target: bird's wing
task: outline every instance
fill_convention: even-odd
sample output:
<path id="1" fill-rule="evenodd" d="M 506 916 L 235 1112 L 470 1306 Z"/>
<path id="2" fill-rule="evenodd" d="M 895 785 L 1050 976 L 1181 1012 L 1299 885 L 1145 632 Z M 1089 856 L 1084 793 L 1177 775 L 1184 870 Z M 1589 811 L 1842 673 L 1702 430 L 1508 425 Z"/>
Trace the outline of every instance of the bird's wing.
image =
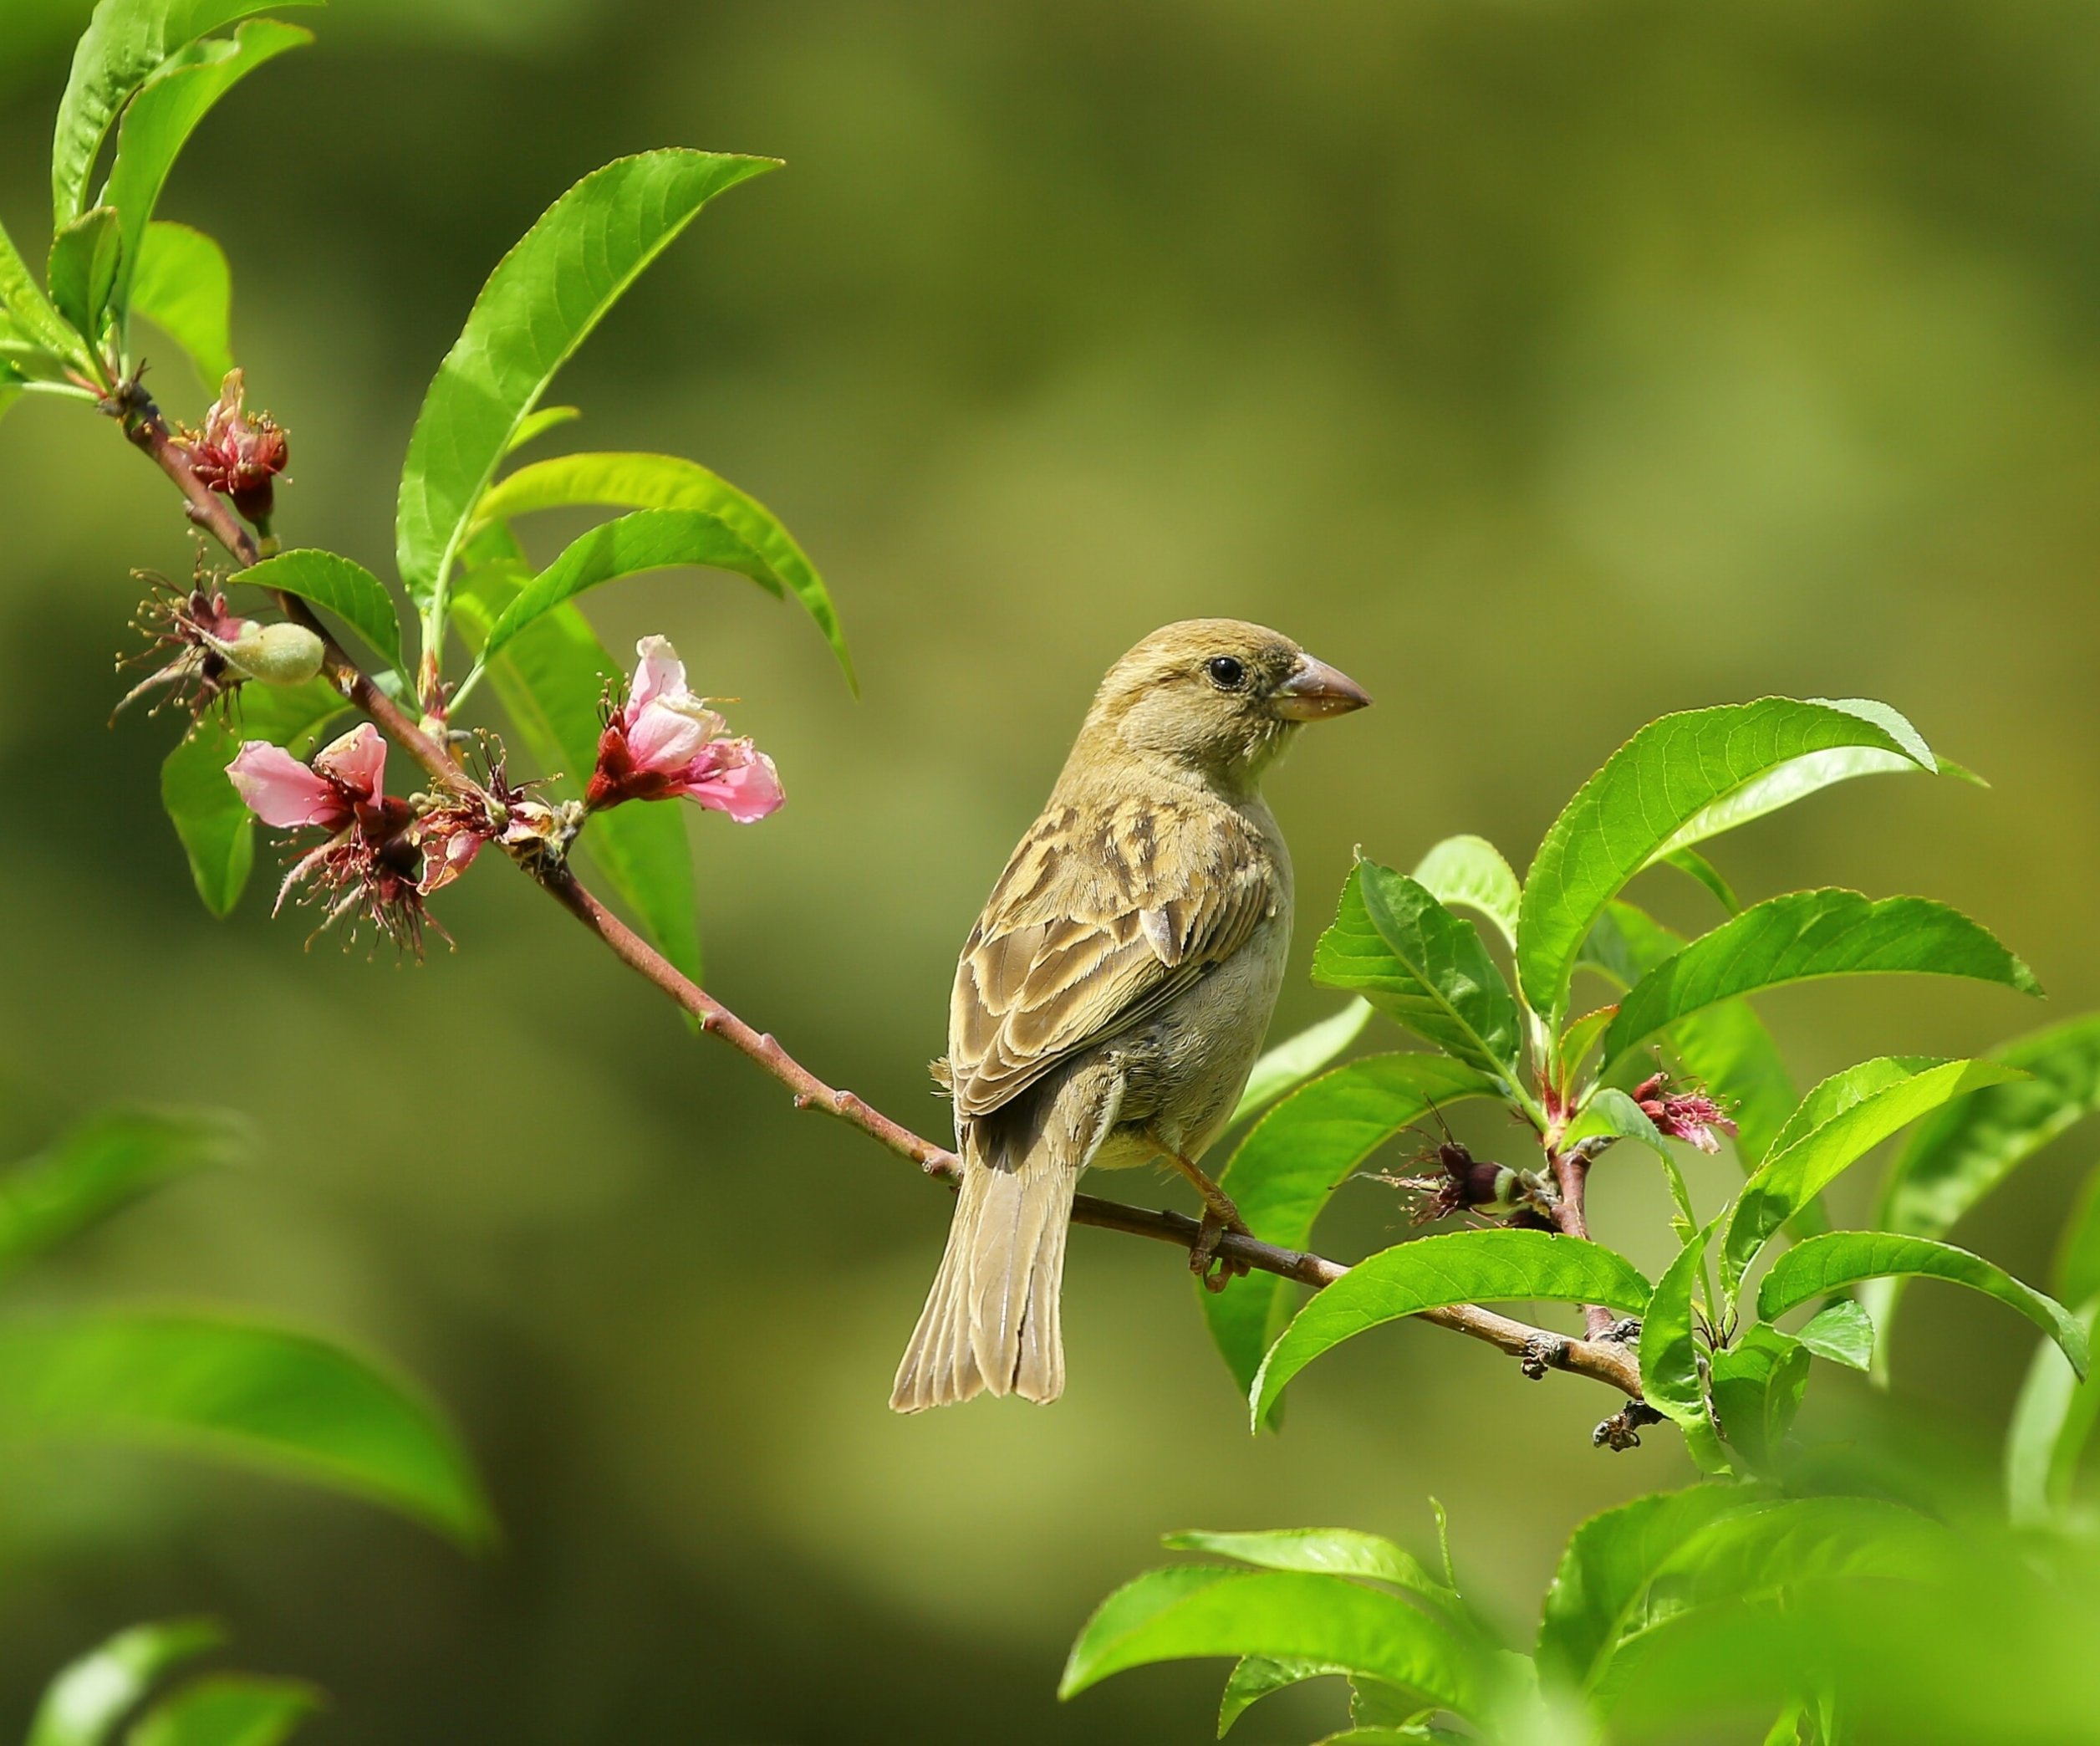
<path id="1" fill-rule="evenodd" d="M 1229 809 L 1168 806 L 1124 799 L 1093 814 L 1070 806 L 1053 806 L 1024 838 L 993 892 L 959 962 L 951 1003 L 949 1064 L 957 1110 L 973 1116 L 995 1110 L 1076 1052 L 1129 1029 L 1242 945 L 1276 900 L 1267 845 L 1250 824 Z"/>

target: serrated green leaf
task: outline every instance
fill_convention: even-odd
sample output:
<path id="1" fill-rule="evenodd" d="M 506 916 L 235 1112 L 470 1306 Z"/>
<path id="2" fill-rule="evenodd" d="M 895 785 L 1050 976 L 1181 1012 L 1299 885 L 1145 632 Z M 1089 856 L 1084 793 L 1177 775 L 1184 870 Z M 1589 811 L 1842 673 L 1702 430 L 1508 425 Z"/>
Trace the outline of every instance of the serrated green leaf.
<path id="1" fill-rule="evenodd" d="M 1684 873 L 1712 895 L 1727 914 L 1733 917 L 1743 908 L 1732 886 L 1710 860 L 1691 848 L 1679 848 L 1662 855 L 1660 861 Z"/>
<path id="2" fill-rule="evenodd" d="M 1781 1256 L 1762 1281 L 1757 1299 L 1760 1318 L 1769 1322 L 1812 1298 L 1831 1294 L 1868 1279 L 1898 1274 L 1943 1279 L 1967 1286 L 1995 1298 L 2025 1316 L 2057 1342 L 2081 1379 L 2088 1368 L 2087 1343 L 2083 1329 L 2062 1305 L 1972 1253 L 1926 1238 L 1876 1232 L 1836 1232 L 1804 1242 Z"/>
<path id="3" fill-rule="evenodd" d="M 212 714 L 196 722 L 163 761 L 161 784 L 163 805 L 185 849 L 198 894 L 213 915 L 226 916 L 238 901 L 253 865 L 255 819 L 227 778 L 226 769 L 246 740 L 261 740 L 298 750 L 310 744 L 349 706 L 325 682 L 317 679 L 301 687 L 279 688 L 252 684 L 243 687 L 237 724 Z"/>
<path id="4" fill-rule="evenodd" d="M 410 443 L 400 482 L 397 522 L 398 569 L 413 600 L 427 611 L 439 600 L 479 502 L 499 462 L 558 370 L 629 285 L 711 198 L 738 182 L 777 166 L 773 161 L 672 149 L 619 160 L 588 175 L 558 199 L 495 268 L 426 395 Z"/>
<path id="5" fill-rule="evenodd" d="M 0 1278 L 171 1180 L 207 1168 L 218 1167 L 249 1151 L 252 1132 L 242 1119 L 222 1111 L 119 1108 L 101 1111 L 74 1126 L 41 1152 L 0 1172 Z"/>
<path id="6" fill-rule="evenodd" d="M 2018 1076 L 2018 1070 L 1986 1060 L 1942 1061 L 1909 1072 L 1913 1058 L 1896 1058 L 1899 1075 L 1880 1084 L 1860 1076 L 1882 1064 L 1865 1064 L 1837 1077 L 1852 1091 L 1873 1083 L 1875 1088 L 1844 1101 L 1827 1117 L 1773 1152 L 1751 1177 L 1730 1214 L 1721 1239 L 1721 1267 L 1725 1288 L 1731 1295 L 1746 1271 L 1768 1239 L 1849 1166 L 1904 1126 L 1954 1097 Z M 1832 1108 L 1837 1102 L 1820 1085 L 1810 1098 Z"/>
<path id="7" fill-rule="evenodd" d="M 666 454 L 594 452 L 559 457 L 524 467 L 489 488 L 477 513 L 479 520 L 502 518 L 543 510 L 582 506 L 609 506 L 629 510 L 683 509 L 713 515 L 731 530 L 765 566 L 773 591 L 791 594 L 799 601 L 828 642 L 850 687 L 859 689 L 837 610 L 820 576 L 779 519 L 756 499 L 697 462 Z"/>
<path id="8" fill-rule="evenodd" d="M 1240 1659 L 1231 1671 L 1221 1698 L 1216 1737 L 1221 1739 L 1254 1703 L 1274 1692 L 1321 1677 L 1347 1676 L 1348 1669 L 1340 1665 L 1302 1658 L 1282 1660 L 1249 1656 Z"/>
<path id="9" fill-rule="evenodd" d="M 1802 1347 L 1812 1354 L 1862 1371 L 1871 1366 L 1875 1343 L 1873 1322 L 1862 1305 L 1850 1299 L 1842 1299 L 1828 1304 L 1797 1332 L 1796 1337 Z"/>
<path id="10" fill-rule="evenodd" d="M 594 764 L 604 687 L 623 671 L 576 608 L 565 605 L 541 617 L 511 642 L 487 669 L 503 707 L 540 770 L 566 779 L 556 786 L 579 796 Z M 644 804 L 609 809 L 594 815 L 579 841 L 654 944 L 681 972 L 697 982 L 703 973 L 691 847 L 679 807 Z M 468 571 L 456 600 L 460 624 L 471 646 L 479 645 L 523 579 L 498 562 Z M 485 529 L 475 542 L 477 553 L 500 552 L 499 535 Z"/>
<path id="11" fill-rule="evenodd" d="M 1360 1034 L 1373 1010 L 1367 1002 L 1354 998 L 1330 1017 L 1317 1022 L 1265 1052 L 1256 1062 L 1227 1126 L 1237 1126 L 1323 1070 Z"/>
<path id="12" fill-rule="evenodd" d="M 1643 1396 L 1649 1404 L 1684 1428 L 1696 1456 L 1701 1445 L 1692 1439 L 1703 1431 L 1710 1442 L 1711 1426 L 1695 1329 L 1695 1299 L 1706 1251 L 1719 1223 L 1718 1218 L 1685 1242 L 1663 1274 L 1642 1314 L 1639 1350 Z"/>
<path id="13" fill-rule="evenodd" d="M 1060 1698 L 1070 1698 L 1114 1673 L 1157 1662 L 1224 1656 L 1329 1662 L 1350 1672 L 1422 1693 L 1427 1703 L 1465 1715 L 1481 1713 L 1489 1676 L 1481 1655 L 1428 1616 L 1395 1595 L 1342 1579 L 1304 1574 L 1183 1565 L 1143 1575 L 1106 1601 L 1075 1642 L 1059 1687 Z"/>
<path id="14" fill-rule="evenodd" d="M 322 0 L 99 0 L 89 24 L 78 43 L 68 84 L 59 108 L 52 161 L 54 232 L 64 229 L 85 205 L 85 192 L 104 139 L 123 106 L 150 75 L 189 43 L 237 20 L 262 11 L 322 3 Z"/>
<path id="15" fill-rule="evenodd" d="M 1352 1267 L 1341 1279 L 1319 1291 L 1296 1316 L 1267 1355 L 1251 1391 L 1252 1423 L 1257 1429 L 1286 1385 L 1313 1360 L 1360 1332 L 1422 1310 L 1463 1303 L 1526 1300 L 1598 1304 L 1635 1314 L 1646 1306 L 1653 1288 L 1623 1256 L 1593 1243 L 1529 1230 L 1496 1228 L 1428 1237 L 1388 1248 Z"/>
<path id="16" fill-rule="evenodd" d="M 252 19 L 240 25 L 231 38 L 210 38 L 177 50 L 142 82 L 118 123 L 117 147 L 102 203 L 115 207 L 120 217 L 122 242 L 112 303 L 120 317 L 128 308 L 130 285 L 145 234 L 167 177 L 189 136 L 212 107 L 248 74 L 279 54 L 312 40 L 311 32 L 272 19 Z"/>
<path id="17" fill-rule="evenodd" d="M 1519 932 L 1519 978 L 1535 1011 L 1558 1013 L 1578 952 L 1609 901 L 1637 872 L 1662 857 L 1769 812 L 1832 782 L 1878 770 L 1934 767 L 1930 753 L 1892 711 L 1874 720 L 1865 712 L 1883 707 L 1771 698 L 1664 717 L 1635 734 L 1575 796 L 1546 836 L 1525 881 Z"/>
<path id="18" fill-rule="evenodd" d="M 120 217 L 115 208 L 104 204 L 89 211 L 55 236 L 49 253 L 48 281 L 52 301 L 65 320 L 93 346 L 100 347 L 113 294 L 119 280 L 123 241 Z"/>
<path id="19" fill-rule="evenodd" d="M 2090 1376 L 2081 1381 L 2052 1340 L 2040 1341 L 2013 1408 L 2008 1428 L 2005 1470 L 2008 1514 L 2015 1526 L 2037 1527 L 2060 1521 L 2068 1504 L 2078 1463 L 2100 1412 L 2100 1382 Z M 2077 1314 L 2077 1321 L 2090 1340 L 2100 1304 L 2089 1299 Z"/>
<path id="20" fill-rule="evenodd" d="M 580 419 L 581 408 L 573 406 L 556 406 L 538 409 L 520 421 L 505 452 L 506 456 L 513 454 L 549 431 Z M 495 513 L 488 509 L 486 496 L 477 518 L 484 521 L 492 518 Z"/>
<path id="21" fill-rule="evenodd" d="M 152 1708 L 126 1733 L 126 1746 L 279 1746 L 323 1706 L 317 1688 L 301 1682 L 237 1674 L 217 1674 L 194 1680 Z"/>
<path id="22" fill-rule="evenodd" d="M 0 228 L 0 305 L 19 339 L 92 377 L 97 375 L 100 366 L 86 341 L 58 311 L 29 270 L 3 227 Z"/>
<path id="23" fill-rule="evenodd" d="M 1650 970 L 1628 992 L 1604 1040 L 1605 1058 L 1611 1060 L 1681 1017 L 1732 998 L 1784 984 L 1843 975 L 1905 972 L 1960 977 L 1996 983 L 2034 995 L 2041 992 L 2029 969 L 1985 929 L 1949 906 L 1921 898 L 1900 896 L 1875 901 L 1852 891 L 1826 889 L 1787 894 L 1752 906 Z"/>
<path id="24" fill-rule="evenodd" d="M 1477 835 L 1460 835 L 1438 842 L 1424 857 L 1413 873 L 1414 880 L 1448 907 L 1469 907 L 1492 922 L 1507 945 L 1515 949 L 1521 888 L 1510 865 L 1492 844 Z"/>
<path id="25" fill-rule="evenodd" d="M 1808 1373 L 1810 1354 L 1799 1340 L 1763 1323 L 1751 1326 L 1736 1345 L 1710 1355 L 1711 1388 L 1715 1417 L 1729 1447 L 1751 1471 L 1770 1473 L 1776 1465 L 1783 1442 L 1798 1412 Z"/>
<path id="26" fill-rule="evenodd" d="M 191 1451 L 331 1487 L 395 1509 L 470 1544 L 484 1543 L 492 1532 L 487 1506 L 470 1463 L 443 1417 L 413 1385 L 338 1341 L 257 1319 L 173 1311 L 124 1310 L 0 1322 L 0 1435 L 14 1439 L 106 1441 Z"/>
<path id="27" fill-rule="evenodd" d="M 62 1669 L 48 1686 L 30 1725 L 26 1746 L 104 1746 L 119 1724 L 169 1669 L 219 1646 L 225 1640 L 219 1626 L 210 1620 L 192 1618 L 163 1621 L 130 1627 L 115 1635 Z"/>
<path id="28" fill-rule="evenodd" d="M 1278 1104 L 1248 1134 L 1218 1177 L 1256 1237 L 1285 1247 L 1303 1248 L 1331 1196 L 1376 1149 L 1435 1110 L 1473 1097 L 1495 1095 L 1491 1082 L 1455 1060 L 1425 1053 L 1363 1057 L 1314 1080 Z M 1272 1275 L 1248 1275 L 1214 1293 L 1197 1287 L 1213 1338 L 1242 1394 L 1251 1386 L 1263 1356 L 1287 1320 L 1297 1292 L 1290 1282 Z"/>
<path id="29" fill-rule="evenodd" d="M 185 353 L 206 394 L 216 391 L 235 365 L 230 336 L 232 288 L 230 268 L 222 250 L 211 237 L 188 226 L 156 220 L 145 228 L 130 287 L 130 311 L 161 329 Z"/>
<path id="30" fill-rule="evenodd" d="M 1562 1555 L 1555 1578 L 1547 1591 L 1535 1652 L 1542 1682 L 1576 1691 L 1586 1684 L 1621 1636 L 1640 1630 L 1648 1622 L 1643 1606 L 1654 1578 L 1680 1546 L 1716 1519 L 1756 1507 L 1762 1494 L 1749 1488 L 1709 1483 L 1683 1491 L 1645 1496 L 1593 1517 L 1576 1529 Z"/>
<path id="31" fill-rule="evenodd" d="M 1517 1063 L 1521 1033 L 1517 1004 L 1471 923 L 1451 913 L 1418 882 L 1374 862 L 1360 860 L 1345 884 L 1336 919 L 1316 947 L 1313 976 L 1325 985 L 1358 991 L 1375 1006 L 1451 1055 L 1515 1089 L 1520 1083 Z"/>
<path id="32" fill-rule="evenodd" d="M 393 601 L 377 577 L 352 559 L 320 549 L 303 548 L 284 551 L 238 574 L 237 579 L 242 585 L 291 594 L 339 617 L 391 667 L 403 665 L 400 626 Z"/>
<path id="33" fill-rule="evenodd" d="M 1165 1536 L 1164 1545 L 1172 1549 L 1218 1555 L 1265 1569 L 1356 1578 L 1392 1585 L 1424 1600 L 1448 1621 L 1462 1631 L 1475 1628 L 1457 1594 L 1402 1547 L 1385 1538 L 1353 1529 L 1311 1529 L 1226 1532 L 1188 1529 Z"/>

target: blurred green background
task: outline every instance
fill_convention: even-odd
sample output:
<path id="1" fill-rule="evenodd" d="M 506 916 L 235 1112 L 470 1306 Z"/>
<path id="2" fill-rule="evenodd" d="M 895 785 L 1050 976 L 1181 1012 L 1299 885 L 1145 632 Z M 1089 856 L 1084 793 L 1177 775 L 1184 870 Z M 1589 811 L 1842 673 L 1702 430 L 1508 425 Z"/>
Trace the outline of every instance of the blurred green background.
<path id="1" fill-rule="evenodd" d="M 2071 4 L 1190 3 L 690 5 L 664 0 L 339 0 L 309 48 L 247 84 L 205 125 L 162 208 L 226 242 L 252 396 L 293 432 L 282 530 L 390 569 L 394 478 L 422 389 L 491 263 L 558 191 L 608 156 L 670 142 L 781 155 L 790 166 L 712 207 L 595 336 L 556 393 L 587 408 L 576 444 L 690 452 L 780 511 L 834 588 L 865 679 L 853 702 L 808 625 L 737 578 L 651 577 L 594 605 L 614 646 L 660 629 L 781 763 L 792 804 L 758 830 L 696 819 L 711 986 L 821 1071 L 930 1131 L 952 955 L 1110 659 L 1158 622 L 1219 612 L 1273 621 L 1363 682 L 1380 707 L 1307 738 L 1271 788 L 1299 864 L 1301 968 L 1356 844 L 1404 865 L 1445 833 L 1482 830 L 1521 866 L 1563 798 L 1636 725 L 1664 710 L 1772 692 L 1881 697 L 1996 785 L 1854 784 L 1716 846 L 1746 894 L 1827 881 L 1939 896 L 1987 920 L 2037 968 L 2051 1004 L 1937 983 L 1797 989 L 1766 1003 L 1802 1080 L 1870 1053 L 1964 1052 L 2100 1001 L 2093 578 L 2100 546 L 2100 13 Z M 268 921 L 268 867 L 231 924 L 204 916 L 155 798 L 167 722 L 105 723 L 136 564 L 186 574 L 190 546 L 164 482 L 74 407 L 24 404 L 0 426 L 1 1143 L 13 1154 L 113 1097 L 231 1103 L 264 1124 L 262 1165 L 167 1194 L 70 1253 L 23 1297 L 204 1297 L 268 1304 L 357 1335 L 427 1379 L 484 1462 L 507 1539 L 479 1561 L 362 1506 L 148 1458 L 66 1454 L 0 1464 L 0 1733 L 61 1659 L 137 1617 L 206 1609 L 231 1623 L 245 1664 L 313 1677 L 334 1696 L 315 1742 L 1198 1741 L 1210 1738 L 1216 1669 L 1147 1671 L 1059 1709 L 1051 1689 L 1076 1626 L 1174 1527 L 1348 1523 L 1427 1545 L 1440 1496 L 1468 1585 L 1521 1631 L 1574 1519 L 1689 1472 L 1669 1436 L 1617 1459 L 1589 1447 L 1604 1396 L 1422 1328 L 1360 1341 L 1300 1385 L 1285 1434 L 1253 1442 L 1169 1251 L 1088 1231 L 1073 1243 L 1068 1399 L 893 1419 L 883 1401 L 942 1241 L 946 1197 L 680 1025 L 519 880 L 481 875 L 440 901 L 461 948 L 415 968 Z M 1900 1331 L 1899 1402 L 1957 1453 L 1988 1450 L 2031 1345 L 2024 1324 L 1921 1289 Z M 8 0 L 0 45 L 0 217 L 40 249 L 48 124 L 84 3 Z M 2082 1151 L 2071 1143 L 1956 1235 L 2038 1277 Z M 1600 1174 L 1593 1220 L 1651 1268 L 1668 1244 L 1654 1173 L 1631 1158 Z M 1404 1228 L 1389 1197 L 1359 1187 L 1340 1198 L 1324 1246 L 1357 1253 Z M 1236 1738 L 1303 1739 L 1333 1700 L 1288 1697 L 1254 1713 Z M 196 416 L 206 397 L 171 355 L 155 380 L 170 412 Z M 1294 973 L 1277 1022 L 1295 1028 L 1337 1003 Z M 1829 1374 L 1807 1422 L 1856 1411 Z M 1662 885 L 1656 903 L 1693 920 L 1700 895 Z"/>

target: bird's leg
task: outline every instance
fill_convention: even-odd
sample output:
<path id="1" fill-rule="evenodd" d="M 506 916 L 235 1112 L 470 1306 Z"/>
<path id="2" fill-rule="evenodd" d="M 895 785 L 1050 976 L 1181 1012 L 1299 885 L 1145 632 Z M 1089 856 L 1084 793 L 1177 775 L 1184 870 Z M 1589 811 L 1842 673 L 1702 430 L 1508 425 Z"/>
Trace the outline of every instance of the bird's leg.
<path id="1" fill-rule="evenodd" d="M 1221 1290 L 1231 1278 L 1246 1276 L 1247 1265 L 1228 1258 L 1213 1267 L 1217 1244 L 1227 1229 L 1241 1235 L 1252 1235 L 1228 1194 L 1191 1160 L 1170 1150 L 1163 1151 L 1164 1158 L 1192 1184 L 1205 1206 L 1197 1238 L 1190 1251 L 1190 1268 L 1212 1291 Z"/>

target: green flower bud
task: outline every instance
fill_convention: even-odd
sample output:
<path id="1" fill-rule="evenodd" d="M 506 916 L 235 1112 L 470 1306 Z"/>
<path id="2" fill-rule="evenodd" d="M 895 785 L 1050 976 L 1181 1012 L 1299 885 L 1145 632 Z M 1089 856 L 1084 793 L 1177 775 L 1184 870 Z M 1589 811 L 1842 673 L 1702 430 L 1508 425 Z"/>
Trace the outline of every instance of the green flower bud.
<path id="1" fill-rule="evenodd" d="M 307 627 L 290 622 L 261 624 L 248 621 L 232 641 L 217 644 L 227 662 L 244 677 L 273 686 L 290 687 L 303 684 L 318 676 L 323 663 L 324 650 L 321 638 Z"/>

